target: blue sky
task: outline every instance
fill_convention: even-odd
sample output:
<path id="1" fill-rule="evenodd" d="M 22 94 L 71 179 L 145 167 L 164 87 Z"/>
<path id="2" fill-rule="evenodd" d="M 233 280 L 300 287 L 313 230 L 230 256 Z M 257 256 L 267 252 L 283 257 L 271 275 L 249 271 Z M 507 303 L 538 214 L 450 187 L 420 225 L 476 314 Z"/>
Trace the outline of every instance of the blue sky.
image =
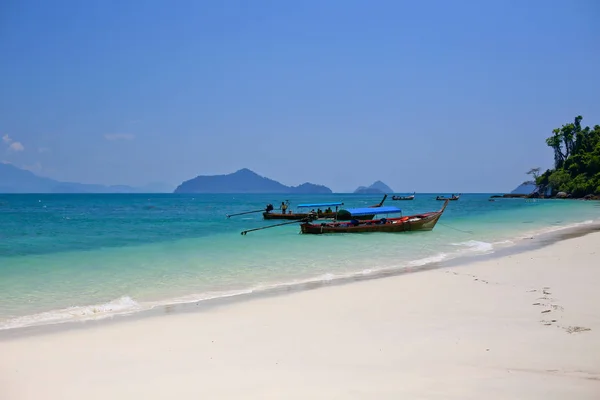
<path id="1" fill-rule="evenodd" d="M 0 159 L 56 179 L 89 183 L 141 185 L 150 182 L 166 182 L 174 185 L 200 174 L 228 173 L 244 167 L 292 186 L 311 180 L 341 192 L 381 179 L 397 191 L 497 192 L 510 190 L 527 177 L 523 173 L 532 166 L 551 167 L 552 153 L 543 142 L 552 130 L 581 113 L 585 125 L 600 124 L 600 3 L 594 0 L 550 1 L 348 1 L 336 0 L 293 2 L 285 1 L 62 1 L 7 0 L 0 2 L 0 140 Z"/>

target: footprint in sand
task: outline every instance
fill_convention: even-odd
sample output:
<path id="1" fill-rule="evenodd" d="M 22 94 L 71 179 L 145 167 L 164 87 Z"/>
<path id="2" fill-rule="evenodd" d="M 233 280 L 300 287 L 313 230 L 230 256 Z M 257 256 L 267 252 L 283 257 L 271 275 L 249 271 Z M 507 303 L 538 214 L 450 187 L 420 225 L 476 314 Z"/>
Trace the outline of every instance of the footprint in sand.
<path id="1" fill-rule="evenodd" d="M 549 302 L 553 302 L 557 300 L 555 299 L 550 297 L 544 296 L 542 297 L 540 297 L 535 300 L 544 300 Z"/>
<path id="2" fill-rule="evenodd" d="M 478 281 L 487 284 L 491 283 L 490 282 L 484 279 L 478 278 L 477 276 L 473 275 L 470 276 L 474 278 L 474 281 Z M 498 285 L 501 283 L 495 282 L 492 283 Z"/>
<path id="3" fill-rule="evenodd" d="M 570 334 L 588 331 L 591 331 L 591 328 L 582 327 L 578 326 L 568 326 L 570 327 L 563 328 L 566 332 Z"/>

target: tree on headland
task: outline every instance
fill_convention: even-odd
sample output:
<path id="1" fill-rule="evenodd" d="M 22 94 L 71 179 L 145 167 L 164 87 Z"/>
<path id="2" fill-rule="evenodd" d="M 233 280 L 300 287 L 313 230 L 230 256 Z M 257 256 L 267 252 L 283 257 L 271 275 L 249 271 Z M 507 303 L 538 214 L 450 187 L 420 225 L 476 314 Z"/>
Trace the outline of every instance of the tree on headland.
<path id="1" fill-rule="evenodd" d="M 539 176 L 539 169 L 534 172 L 535 168 L 527 173 L 533 175 L 540 192 L 544 193 L 549 186 L 552 190 L 552 194 L 559 192 L 568 192 L 574 197 L 581 197 L 591 194 L 600 195 L 600 125 L 596 125 L 592 128 L 588 127 L 582 128 L 581 124 L 582 116 L 577 116 L 572 123 L 563 126 L 552 131 L 552 136 L 546 139 L 546 144 L 554 150 L 554 169 L 548 170 Z"/>
<path id="2" fill-rule="evenodd" d="M 537 168 L 532 168 L 525 174 L 530 175 L 534 178 L 532 180 L 526 181 L 525 180 L 524 184 L 535 184 L 539 176 L 539 173 L 541 169 L 540 167 L 535 167 Z"/>

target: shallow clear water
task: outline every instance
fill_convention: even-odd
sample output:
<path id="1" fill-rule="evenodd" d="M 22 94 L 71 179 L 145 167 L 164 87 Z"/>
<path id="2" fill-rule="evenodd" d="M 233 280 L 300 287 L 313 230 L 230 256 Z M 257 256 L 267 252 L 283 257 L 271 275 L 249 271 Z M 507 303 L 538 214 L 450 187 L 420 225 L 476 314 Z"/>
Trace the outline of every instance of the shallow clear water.
<path id="1" fill-rule="evenodd" d="M 294 224 L 240 235 L 240 231 L 279 222 L 263 221 L 260 213 L 228 218 L 226 214 L 263 208 L 268 203 L 277 204 L 288 198 L 292 205 L 307 202 L 344 201 L 346 208 L 377 204 L 381 196 L 373 195 L 166 195 L 0 195 L 0 329 L 38 324 L 99 317 L 147 309 L 163 304 L 185 302 L 264 289 L 276 285 L 315 280 L 326 280 L 351 274 L 365 274 L 388 268 L 407 268 L 454 257 L 491 252 L 500 247 L 510 245 L 525 236 L 599 219 L 600 208 L 596 202 L 548 200 L 500 199 L 489 203 L 487 194 L 465 194 L 457 202 L 451 202 L 434 231 L 393 234 L 300 235 L 298 225 Z M 437 210 L 443 203 L 435 200 L 435 195 L 417 194 L 415 201 L 386 201 L 386 205 L 394 205 L 403 209 L 404 215 Z"/>

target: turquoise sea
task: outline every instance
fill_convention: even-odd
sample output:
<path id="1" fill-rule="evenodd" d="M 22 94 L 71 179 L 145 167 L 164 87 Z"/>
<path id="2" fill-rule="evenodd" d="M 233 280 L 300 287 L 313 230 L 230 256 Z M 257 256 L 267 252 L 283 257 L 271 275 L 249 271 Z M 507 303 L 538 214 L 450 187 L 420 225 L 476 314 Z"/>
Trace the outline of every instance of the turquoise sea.
<path id="1" fill-rule="evenodd" d="M 459 201 L 451 202 L 434 231 L 391 234 L 300 235 L 297 223 L 241 235 L 242 230 L 272 224 L 257 213 L 226 219 L 225 214 L 264 208 L 267 203 L 277 204 L 289 199 L 293 210 L 296 204 L 310 202 L 344 201 L 347 208 L 377 204 L 382 196 L 343 194 L 321 195 L 133 195 L 52 195 L 0 195 L 0 329 L 102 318 L 119 314 L 132 313 L 170 304 L 186 303 L 265 290 L 276 287 L 376 273 L 382 270 L 410 268 L 453 258 L 493 252 L 500 248 L 510 246 L 529 236 L 595 221 L 600 218 L 600 208 L 598 202 L 547 200 L 499 199 L 490 203 L 488 194 L 463 194 Z M 435 194 L 417 194 L 415 201 L 392 201 L 390 196 L 385 204 L 401 207 L 405 214 L 438 210 L 443 203 L 435 200 Z"/>

